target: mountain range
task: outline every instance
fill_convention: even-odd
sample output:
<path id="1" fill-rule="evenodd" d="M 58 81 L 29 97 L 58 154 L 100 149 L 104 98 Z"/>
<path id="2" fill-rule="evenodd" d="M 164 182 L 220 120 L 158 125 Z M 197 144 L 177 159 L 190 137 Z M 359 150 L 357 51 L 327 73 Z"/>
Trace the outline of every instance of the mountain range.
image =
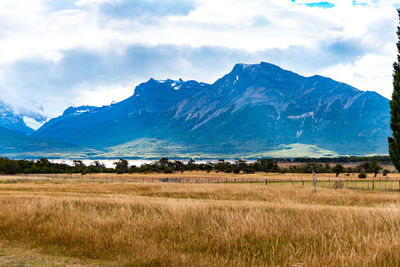
<path id="1" fill-rule="evenodd" d="M 34 132 L 34 130 L 28 127 L 25 123 L 23 119 L 23 116 L 15 112 L 13 108 L 9 105 L 0 100 L 0 127 L 6 128 L 13 131 L 25 134 L 29 134 Z"/>
<path id="2" fill-rule="evenodd" d="M 62 115 L 49 121 L 36 131 L 23 130 L 23 121 L 10 115 L 0 117 L 0 126 L 25 138 L 32 139 L 33 144 L 47 142 L 50 151 L 62 151 L 63 146 L 70 157 L 107 158 L 129 157 L 148 158 L 167 157 L 239 158 L 358 155 L 387 154 L 387 137 L 391 134 L 389 126 L 390 117 L 389 100 L 374 92 L 361 91 L 349 85 L 321 76 L 304 77 L 271 64 L 263 62 L 254 65 L 237 64 L 232 71 L 212 84 L 190 81 L 158 80 L 152 79 L 137 86 L 132 96 L 122 102 L 102 107 L 85 106 L 68 108 Z M 23 157 L 35 155 L 40 152 L 40 146 L 18 148 L 18 141 L 12 149 L 0 145 L 0 153 Z M 0 139 L 5 140 L 0 130 Z M 46 156 L 48 152 L 44 151 L 42 156 Z M 58 149 L 52 150 L 52 145 Z"/>

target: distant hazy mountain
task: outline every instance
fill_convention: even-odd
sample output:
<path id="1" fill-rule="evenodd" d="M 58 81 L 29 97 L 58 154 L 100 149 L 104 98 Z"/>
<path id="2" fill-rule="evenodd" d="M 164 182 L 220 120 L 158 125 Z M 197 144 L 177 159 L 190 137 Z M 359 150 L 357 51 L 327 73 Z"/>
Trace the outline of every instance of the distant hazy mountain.
<path id="1" fill-rule="evenodd" d="M 0 100 L 0 127 L 3 127 L 8 129 L 14 131 L 26 134 L 30 134 L 30 133 L 34 132 L 34 130 L 28 127 L 25 123 L 22 116 L 16 112 L 14 110 L 11 106 L 6 104 Z"/>
<path id="2" fill-rule="evenodd" d="M 0 156 L 23 158 L 57 157 L 55 158 L 66 157 L 84 157 L 94 152 L 81 146 L 63 143 L 63 142 L 36 137 L 28 136 L 22 133 L 13 131 L 0 126 Z"/>
<path id="3" fill-rule="evenodd" d="M 136 88 L 133 96 L 119 103 L 103 107 L 93 107 L 87 106 L 67 109 L 61 117 L 50 120 L 33 135 L 104 150 L 102 157 L 136 156 L 140 157 L 177 156 L 232 157 L 292 156 L 321 156 L 355 154 L 387 154 L 387 138 L 390 134 L 389 127 L 389 100 L 374 92 L 364 92 L 345 84 L 320 76 L 304 77 L 271 64 L 263 63 L 253 65 L 237 64 L 232 71 L 211 85 L 194 81 L 171 80 L 159 81 L 152 79 Z"/>

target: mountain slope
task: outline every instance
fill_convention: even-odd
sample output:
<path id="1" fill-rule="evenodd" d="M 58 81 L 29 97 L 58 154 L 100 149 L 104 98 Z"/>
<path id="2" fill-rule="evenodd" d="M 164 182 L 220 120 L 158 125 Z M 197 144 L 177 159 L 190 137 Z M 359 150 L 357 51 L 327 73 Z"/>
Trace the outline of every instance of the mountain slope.
<path id="1" fill-rule="evenodd" d="M 14 131 L 22 133 L 29 134 L 34 132 L 34 130 L 26 126 L 25 122 L 23 121 L 23 117 L 15 112 L 14 111 L 12 107 L 6 104 L 0 100 L 0 126 L 8 129 Z"/>
<path id="2" fill-rule="evenodd" d="M 28 136 L 22 133 L 15 132 L 0 126 L 0 156 L 23 158 L 57 157 L 84 157 L 91 153 L 101 153 L 97 151 L 90 150 L 81 146 L 64 143 L 59 141 L 35 137 Z"/>
<path id="3" fill-rule="evenodd" d="M 320 76 L 304 77 L 271 64 L 263 63 L 253 65 L 237 64 L 231 72 L 211 85 L 192 81 L 157 81 L 152 79 L 136 88 L 133 96 L 117 104 L 100 108 L 90 107 L 69 108 L 62 116 L 50 121 L 37 131 L 35 135 L 105 150 L 104 158 L 110 155 L 143 157 L 156 154 L 162 149 L 162 155 L 172 156 L 181 155 L 194 155 L 220 157 L 236 156 L 240 157 L 276 155 L 277 151 L 286 151 L 284 156 L 299 156 L 304 151 L 316 156 L 344 154 L 387 154 L 387 137 L 390 133 L 389 128 L 389 101 L 377 93 L 360 91 L 348 85 Z"/>

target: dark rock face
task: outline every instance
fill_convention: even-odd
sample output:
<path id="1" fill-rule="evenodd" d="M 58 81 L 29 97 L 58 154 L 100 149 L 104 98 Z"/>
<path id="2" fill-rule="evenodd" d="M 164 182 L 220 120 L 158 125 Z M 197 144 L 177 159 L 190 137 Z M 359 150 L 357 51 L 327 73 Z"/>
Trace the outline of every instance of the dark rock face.
<path id="1" fill-rule="evenodd" d="M 180 147 L 181 153 L 211 153 L 222 157 L 240 152 L 244 155 L 251 155 L 265 151 L 279 150 L 283 145 L 298 144 L 312 145 L 343 155 L 387 154 L 387 138 L 390 134 L 389 123 L 390 118 L 389 100 L 376 93 L 360 91 L 348 85 L 320 76 L 304 77 L 271 64 L 263 63 L 253 65 L 237 64 L 232 71 L 211 85 L 194 81 L 158 81 L 151 79 L 137 87 L 133 96 L 119 103 L 103 107 L 83 107 L 67 109 L 63 115 L 48 122 L 37 131 L 34 135 L 99 149 L 106 149 L 142 139 L 161 140 L 165 143 Z"/>

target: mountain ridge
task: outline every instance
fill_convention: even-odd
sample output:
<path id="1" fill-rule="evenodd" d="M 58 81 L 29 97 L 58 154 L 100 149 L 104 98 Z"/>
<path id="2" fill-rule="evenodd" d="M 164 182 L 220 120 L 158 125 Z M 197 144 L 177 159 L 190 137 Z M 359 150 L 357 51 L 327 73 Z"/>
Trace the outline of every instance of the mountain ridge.
<path id="1" fill-rule="evenodd" d="M 34 132 L 34 130 L 27 126 L 22 115 L 14 111 L 13 107 L 5 103 L 0 99 L 0 127 L 3 127 L 10 130 L 25 134 L 30 134 Z"/>
<path id="2" fill-rule="evenodd" d="M 364 92 L 344 83 L 337 82 L 329 78 L 317 75 L 305 77 L 264 61 L 259 64 L 236 64 L 231 72 L 211 84 L 192 81 L 156 80 L 152 78 L 137 86 L 132 96 L 116 104 L 102 107 L 78 107 L 86 112 L 75 114 L 67 113 L 46 123 L 32 135 L 90 147 L 118 155 L 142 155 L 152 154 L 162 148 L 156 147 L 149 151 L 139 145 L 126 149 L 127 145 L 138 140 L 155 140 L 172 149 L 163 150 L 166 156 L 172 156 L 178 152 L 185 155 L 196 154 L 210 154 L 223 157 L 227 155 L 267 155 L 266 152 L 297 144 L 305 146 L 315 146 L 326 154 L 344 155 L 387 154 L 387 137 L 390 133 L 389 126 L 389 100 L 374 92 Z M 119 154 L 118 147 L 124 147 Z"/>
<path id="3" fill-rule="evenodd" d="M 52 158 L 75 157 L 85 157 L 89 155 L 97 154 L 102 152 L 80 146 L 61 142 L 60 141 L 26 135 L 22 133 L 10 130 L 0 126 L 0 152 L 1 150 L 0 156 L 7 156 L 13 158 L 28 158 L 28 159 L 45 157 Z"/>

